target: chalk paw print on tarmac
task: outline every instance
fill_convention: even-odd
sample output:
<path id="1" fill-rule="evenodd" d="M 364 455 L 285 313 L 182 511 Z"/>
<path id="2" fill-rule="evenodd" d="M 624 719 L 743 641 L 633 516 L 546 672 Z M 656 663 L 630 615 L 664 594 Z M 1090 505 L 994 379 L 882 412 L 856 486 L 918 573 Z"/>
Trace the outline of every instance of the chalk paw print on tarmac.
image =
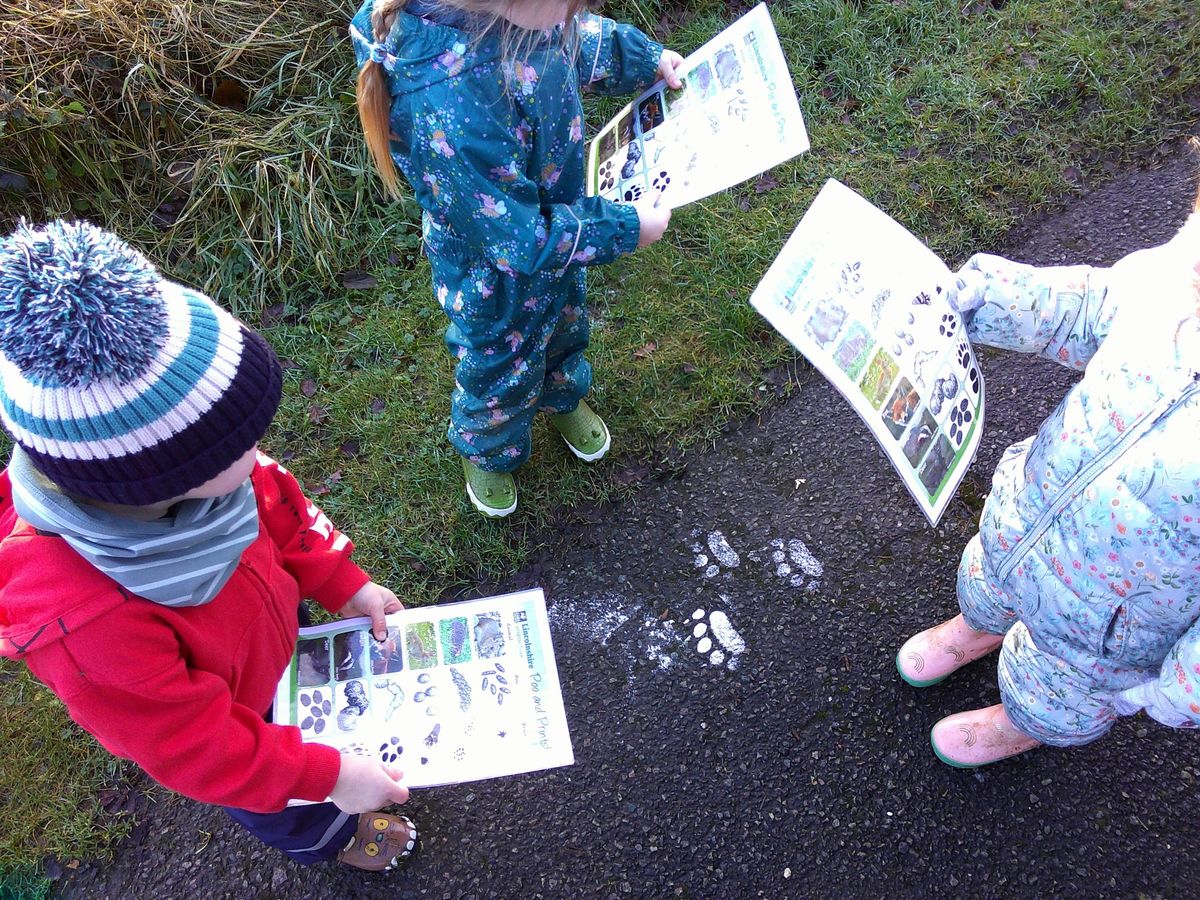
<path id="1" fill-rule="evenodd" d="M 774 538 L 765 546 L 748 552 L 745 558 L 763 567 L 768 577 L 777 577 L 792 587 L 812 592 L 819 588 L 824 568 L 801 539 Z M 721 530 L 714 530 L 705 534 L 697 528 L 691 535 L 694 567 L 702 571 L 705 579 L 712 579 L 742 567 L 742 556 L 730 543 Z"/>
<path id="2" fill-rule="evenodd" d="M 712 666 L 717 667 L 723 666 L 731 670 L 738 668 L 741 655 L 746 652 L 747 646 L 744 639 L 734 626 L 725 612 L 718 609 L 697 608 L 691 615 L 691 642 L 694 650 Z"/>
<path id="3" fill-rule="evenodd" d="M 795 588 L 802 588 L 811 593 L 820 588 L 820 580 L 823 574 L 823 567 L 802 540 L 776 538 L 763 550 L 750 553 L 750 558 L 757 560 L 763 559 L 772 569 L 774 575 Z"/>

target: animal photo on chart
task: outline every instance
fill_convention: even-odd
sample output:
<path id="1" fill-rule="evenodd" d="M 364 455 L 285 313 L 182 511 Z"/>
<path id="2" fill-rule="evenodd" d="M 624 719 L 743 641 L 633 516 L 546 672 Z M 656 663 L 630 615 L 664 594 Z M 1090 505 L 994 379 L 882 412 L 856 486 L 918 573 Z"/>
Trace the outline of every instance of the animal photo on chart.
<path id="1" fill-rule="evenodd" d="M 920 397 L 908 378 L 901 378 L 889 400 L 885 405 L 882 414 L 885 426 L 895 439 L 899 439 L 914 416 L 920 404 Z"/>
<path id="2" fill-rule="evenodd" d="M 471 652 L 470 633 L 466 617 L 455 617 L 439 621 L 439 632 L 443 659 L 446 664 L 453 665 L 470 661 L 472 657 Z"/>
<path id="3" fill-rule="evenodd" d="M 364 659 L 367 641 L 371 639 L 366 631 L 351 631 L 334 635 L 333 645 L 336 681 L 344 681 L 363 677 L 366 673 Z"/>
<path id="4" fill-rule="evenodd" d="M 867 367 L 859 386 L 864 396 L 873 408 L 881 410 L 885 400 L 889 395 L 889 391 L 899 372 L 899 367 L 894 358 L 884 349 L 880 348 Z"/>
<path id="5" fill-rule="evenodd" d="M 503 656 L 505 652 L 505 639 L 500 613 L 487 613 L 475 615 L 474 638 L 478 657 L 488 659 Z"/>
<path id="6" fill-rule="evenodd" d="M 717 51 L 715 58 L 715 63 L 718 79 L 722 88 L 727 89 L 742 81 L 743 73 L 736 49 L 731 43 Z"/>
<path id="7" fill-rule="evenodd" d="M 716 95 L 719 89 L 711 67 L 708 61 L 703 61 L 690 74 L 690 78 L 694 83 L 699 100 L 706 100 Z"/>
<path id="8" fill-rule="evenodd" d="M 408 656 L 410 669 L 423 669 L 437 665 L 437 650 L 433 622 L 417 622 L 406 627 L 405 634 L 405 648 Z"/>
<path id="9" fill-rule="evenodd" d="M 920 414 L 914 423 L 903 444 L 903 452 L 910 465 L 916 469 L 936 436 L 939 434 L 937 424 L 929 413 L 927 409 L 922 409 Z"/>
<path id="10" fill-rule="evenodd" d="M 663 101 L 661 92 L 657 92 L 643 99 L 638 105 L 638 120 L 642 135 L 645 136 L 664 121 L 663 108 Z"/>
<path id="11" fill-rule="evenodd" d="M 330 647 L 328 639 L 318 638 L 299 641 L 296 656 L 297 686 L 302 687 L 311 687 L 326 684 L 330 679 Z"/>
<path id="12" fill-rule="evenodd" d="M 943 481 L 954 458 L 954 449 L 944 434 L 939 434 L 919 474 L 919 478 L 932 499 Z"/>
<path id="13" fill-rule="evenodd" d="M 400 628 L 395 626 L 389 626 L 386 638 L 381 641 L 371 640 L 369 644 L 371 671 L 373 675 L 395 674 L 403 670 L 402 640 Z"/>
<path id="14" fill-rule="evenodd" d="M 666 106 L 666 115 L 668 119 L 673 119 L 693 104 L 695 95 L 693 91 L 689 90 L 690 80 L 687 76 L 681 78 L 681 87 L 677 89 L 668 87 L 663 95 Z"/>

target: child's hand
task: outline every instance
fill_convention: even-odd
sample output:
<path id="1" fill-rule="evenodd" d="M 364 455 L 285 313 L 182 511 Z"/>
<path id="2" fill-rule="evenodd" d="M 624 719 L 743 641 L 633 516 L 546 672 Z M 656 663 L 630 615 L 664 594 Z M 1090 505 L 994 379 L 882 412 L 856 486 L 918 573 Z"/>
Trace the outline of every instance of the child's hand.
<path id="1" fill-rule="evenodd" d="M 376 811 L 392 803 L 406 803 L 409 797 L 409 791 L 399 780 L 403 774 L 400 770 L 386 766 L 379 761 L 351 754 L 343 754 L 338 778 L 328 798 L 342 811 L 351 814 Z"/>
<path id="2" fill-rule="evenodd" d="M 353 595 L 338 613 L 341 617 L 368 616 L 372 619 L 371 631 L 378 640 L 387 639 L 387 628 L 384 617 L 387 614 L 397 612 L 403 609 L 403 605 L 392 591 L 373 582 L 368 582 Z"/>
<path id="3" fill-rule="evenodd" d="M 665 48 L 659 60 L 657 72 L 658 77 L 664 80 L 670 88 L 677 89 L 683 86 L 682 79 L 676 74 L 676 70 L 683 64 L 684 59 L 679 53 Z"/>
<path id="4" fill-rule="evenodd" d="M 656 207 L 651 199 L 646 199 L 633 205 L 638 214 L 640 227 L 637 249 L 641 249 L 657 241 L 663 236 L 671 216 L 671 210 Z"/>

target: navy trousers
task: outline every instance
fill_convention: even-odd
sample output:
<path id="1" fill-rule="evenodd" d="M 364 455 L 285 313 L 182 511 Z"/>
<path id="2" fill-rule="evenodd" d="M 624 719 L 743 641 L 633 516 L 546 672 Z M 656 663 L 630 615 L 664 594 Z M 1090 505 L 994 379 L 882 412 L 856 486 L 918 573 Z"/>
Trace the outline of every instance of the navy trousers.
<path id="1" fill-rule="evenodd" d="M 258 813 L 231 807 L 224 808 L 232 819 L 269 846 L 279 849 L 298 862 L 307 865 L 331 859 L 345 846 L 357 828 L 358 816 L 345 813 L 332 803 L 320 803 L 289 807 L 277 813 Z M 306 626 L 312 623 L 306 608 L 302 603 L 297 614 L 300 625 Z M 263 715 L 267 721 L 271 721 L 271 710 Z"/>

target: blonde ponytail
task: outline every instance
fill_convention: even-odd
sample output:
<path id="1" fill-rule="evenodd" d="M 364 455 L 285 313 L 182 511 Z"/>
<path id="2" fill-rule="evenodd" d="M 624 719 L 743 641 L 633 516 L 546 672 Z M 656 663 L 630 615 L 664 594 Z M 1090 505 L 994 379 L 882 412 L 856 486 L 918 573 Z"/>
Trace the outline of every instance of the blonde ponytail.
<path id="1" fill-rule="evenodd" d="M 376 170 L 390 196 L 397 199 L 400 195 L 398 172 L 390 151 L 389 126 L 391 100 L 385 71 L 380 63 L 368 59 L 359 72 L 356 90 L 357 108 L 366 143 Z M 408 0 L 376 0 L 371 15 L 373 38 L 376 42 L 383 42 L 390 32 L 394 17 L 406 4 Z"/>

